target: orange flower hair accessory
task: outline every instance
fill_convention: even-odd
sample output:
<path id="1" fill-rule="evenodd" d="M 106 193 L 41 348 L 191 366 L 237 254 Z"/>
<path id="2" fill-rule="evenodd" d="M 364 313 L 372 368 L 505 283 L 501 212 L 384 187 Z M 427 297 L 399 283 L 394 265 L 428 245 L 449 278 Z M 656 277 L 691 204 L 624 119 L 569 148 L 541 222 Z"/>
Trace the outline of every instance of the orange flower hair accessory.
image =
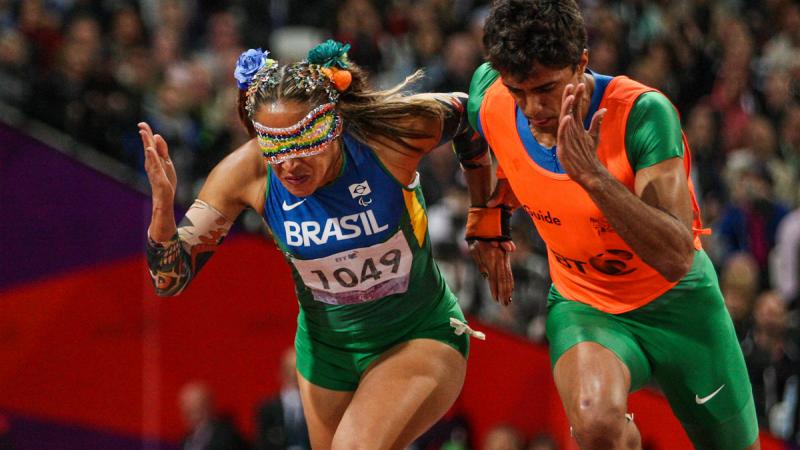
<path id="1" fill-rule="evenodd" d="M 339 69 L 335 67 L 324 67 L 320 70 L 329 78 L 334 86 L 339 92 L 343 92 L 348 89 L 352 82 L 352 76 L 351 72 L 345 69 Z"/>

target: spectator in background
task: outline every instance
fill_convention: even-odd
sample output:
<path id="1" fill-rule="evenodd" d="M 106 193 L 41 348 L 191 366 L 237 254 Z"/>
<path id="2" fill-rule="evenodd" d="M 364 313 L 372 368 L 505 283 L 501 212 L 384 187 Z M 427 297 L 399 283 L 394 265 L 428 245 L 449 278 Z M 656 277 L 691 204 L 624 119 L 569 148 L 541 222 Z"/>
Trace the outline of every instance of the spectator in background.
<path id="1" fill-rule="evenodd" d="M 701 211 L 703 223 L 713 224 L 717 221 L 722 211 L 727 193 L 727 188 L 721 175 L 725 164 L 725 155 L 722 151 L 719 129 L 719 117 L 708 103 L 707 98 L 699 102 L 689 113 L 684 130 L 692 152 L 692 169 L 691 174 Z M 713 235 L 700 236 L 704 248 L 718 269 L 726 253 L 718 235 Z"/>
<path id="2" fill-rule="evenodd" d="M 789 70 L 776 68 L 768 72 L 764 77 L 761 95 L 761 109 L 772 124 L 780 123 L 788 108 L 795 100 L 792 93 L 793 85 L 792 73 Z"/>
<path id="3" fill-rule="evenodd" d="M 465 416 L 458 414 L 454 414 L 445 417 L 439 421 L 413 443 L 407 450 L 468 450 L 473 448 L 470 443 L 470 424 L 468 420 Z"/>
<path id="4" fill-rule="evenodd" d="M 12 441 L 12 430 L 10 418 L 4 414 L 0 413 L 0 450 L 13 450 L 14 448 Z"/>
<path id="5" fill-rule="evenodd" d="M 671 47 L 666 41 L 659 39 L 649 43 L 643 54 L 631 68 L 631 78 L 641 82 L 646 85 L 651 86 L 661 91 L 669 98 L 678 98 L 679 90 L 678 82 L 674 75 L 675 71 L 672 66 L 673 62 Z"/>
<path id="6" fill-rule="evenodd" d="M 720 176 L 725 165 L 725 156 L 721 151 L 719 136 L 719 125 L 717 116 L 709 104 L 701 101 L 690 112 L 686 120 L 685 132 L 692 151 L 692 174 L 699 199 L 704 205 L 706 201 L 722 201 L 725 195 L 723 181 Z"/>
<path id="7" fill-rule="evenodd" d="M 29 105 L 29 111 L 51 126 L 68 131 L 79 137 L 82 131 L 80 127 L 86 118 L 90 100 L 86 96 L 96 76 L 101 56 L 100 51 L 100 26 L 95 18 L 88 16 L 76 16 L 68 26 L 67 39 L 63 46 L 59 46 L 52 71 L 43 71 L 38 63 L 36 67 L 41 70 L 33 91 L 49 94 L 33 96 Z"/>
<path id="8" fill-rule="evenodd" d="M 512 271 L 515 277 L 515 281 L 513 297 L 514 303 L 522 323 L 521 333 L 536 342 L 545 342 L 546 336 L 547 293 L 551 284 L 550 274 L 548 268 L 546 246 L 528 216 L 520 213 L 512 216 L 512 238 L 516 245 L 516 251 L 512 253 L 511 258 Z"/>
<path id="9" fill-rule="evenodd" d="M 720 284 L 726 307 L 733 321 L 737 337 L 740 342 L 744 339 L 752 324 L 752 314 L 753 306 L 759 287 L 759 272 L 757 263 L 749 253 L 739 252 L 729 257 L 721 271 Z"/>
<path id="10" fill-rule="evenodd" d="M 45 72 L 53 68 L 53 64 L 56 60 L 64 38 L 60 32 L 61 18 L 54 10 L 45 8 L 43 0 L 31 0 L 21 2 L 17 25 L 19 30 L 32 45 L 34 52 L 34 66 Z"/>
<path id="11" fill-rule="evenodd" d="M 109 44 L 109 52 L 113 60 L 123 60 L 127 58 L 131 50 L 144 45 L 145 41 L 144 28 L 137 10 L 132 4 L 127 4 L 120 7 L 113 13 L 110 34 L 111 40 Z"/>
<path id="12" fill-rule="evenodd" d="M 346 0 L 336 11 L 337 27 L 334 37 L 339 41 L 350 43 L 351 47 L 349 53 L 352 59 L 361 62 L 363 67 L 369 72 L 373 73 L 378 71 L 382 64 L 382 54 L 379 46 L 382 36 L 381 18 L 377 9 L 373 3 L 367 0 Z"/>
<path id="13" fill-rule="evenodd" d="M 310 449 L 310 444 L 297 382 L 295 349 L 291 347 L 283 353 L 280 365 L 280 373 L 281 389 L 279 394 L 260 405 L 256 412 L 256 432 L 254 450 L 299 450 Z"/>
<path id="14" fill-rule="evenodd" d="M 260 25 L 269 31 L 287 26 L 305 26 L 332 30 L 336 20 L 336 13 L 341 5 L 337 0 L 306 0 L 301 2 L 292 0 L 272 0 L 268 2 L 261 0 L 243 0 L 238 3 L 248 12 L 248 24 L 246 34 L 254 33 L 249 28 Z M 257 32 L 248 38 L 248 42 L 267 42 L 266 39 L 256 39 L 261 35 Z"/>
<path id="15" fill-rule="evenodd" d="M 798 297 L 800 285 L 800 209 L 796 209 L 784 218 L 777 230 L 776 243 L 771 255 L 770 265 L 771 285 L 793 307 L 798 307 Z"/>
<path id="16" fill-rule="evenodd" d="M 423 1 L 414 6 L 412 33 L 410 37 L 416 61 L 416 65 L 426 67 L 426 79 L 421 83 L 420 90 L 431 90 L 443 81 L 445 68 L 444 64 L 443 49 L 445 38 L 442 30 L 437 23 L 437 18 L 433 7 Z"/>
<path id="17" fill-rule="evenodd" d="M 557 444 L 554 438 L 550 435 L 546 433 L 542 433 L 535 436 L 529 442 L 525 450 L 558 450 Z"/>
<path id="18" fill-rule="evenodd" d="M 15 28 L 15 24 L 16 4 L 10 0 L 0 0 L 0 32 Z"/>
<path id="19" fill-rule="evenodd" d="M 464 239 L 465 218 L 462 212 L 469 204 L 469 197 L 463 189 L 453 185 L 447 180 L 440 183 L 433 183 L 426 185 L 425 196 L 426 204 L 431 204 L 428 215 L 430 238 L 440 269 L 447 280 L 449 286 L 458 299 L 458 303 L 466 313 L 474 315 L 482 313 L 485 305 L 494 306 L 490 300 L 491 293 L 475 266 L 469 262 L 467 245 Z M 440 167 L 438 161 L 442 161 L 438 155 L 434 164 L 420 164 L 421 177 L 431 177 L 431 169 Z M 447 189 L 444 193 L 439 192 L 441 188 Z M 440 156 L 447 152 L 440 152 Z M 448 156 L 449 161 L 454 158 Z"/>
<path id="20" fill-rule="evenodd" d="M 752 254 L 758 264 L 762 287 L 766 287 L 769 279 L 768 268 L 768 256 L 775 243 L 777 227 L 787 212 L 787 208 L 775 200 L 772 189 L 772 179 L 766 167 L 757 163 L 752 155 L 739 153 L 730 157 L 726 171 L 727 182 L 731 190 L 731 198 L 714 229 L 719 234 L 726 255 L 739 251 L 745 251 Z"/>
<path id="21" fill-rule="evenodd" d="M 596 5 L 599 7 L 592 8 L 590 13 L 586 14 L 588 39 L 590 39 L 593 57 L 593 67 L 597 72 L 612 75 L 620 73 L 620 69 L 629 62 L 629 55 L 619 52 L 625 52 L 627 47 L 624 35 L 627 27 L 622 18 L 611 8 Z"/>
<path id="22" fill-rule="evenodd" d="M 484 34 L 483 29 L 486 18 L 490 11 L 490 5 L 483 5 L 476 8 L 468 18 L 467 31 L 471 36 L 474 42 L 475 47 L 480 50 L 481 54 L 484 54 L 483 41 L 483 36 Z"/>
<path id="23" fill-rule="evenodd" d="M 511 425 L 507 424 L 501 424 L 495 426 L 487 433 L 483 447 L 483 450 L 523 450 L 523 444 L 524 442 L 522 434 L 518 429 Z"/>
<path id="24" fill-rule="evenodd" d="M 669 27 L 669 35 L 666 39 L 674 53 L 673 69 L 675 77 L 679 84 L 678 97 L 673 101 L 681 112 L 685 114 L 700 100 L 705 98 L 711 92 L 716 74 L 715 60 L 711 51 L 716 44 L 710 35 L 713 2 L 701 1 L 693 1 L 686 5 L 679 6 L 673 3 L 673 23 Z"/>
<path id="25" fill-rule="evenodd" d="M 471 74 L 480 63 L 481 55 L 478 48 L 474 46 L 473 38 L 469 34 L 463 33 L 458 33 L 447 38 L 443 52 L 443 70 L 439 83 L 432 89 L 437 92 L 454 91 L 467 91 L 469 88 Z"/>
<path id="26" fill-rule="evenodd" d="M 797 431 L 798 397 L 798 389 L 800 381 L 800 351 L 797 347 L 797 343 L 788 337 L 789 325 L 786 303 L 775 291 L 767 291 L 757 298 L 754 310 L 754 324 L 752 330 L 742 343 L 742 347 L 748 366 L 758 418 L 761 425 L 780 437 L 785 438 L 793 437 Z"/>
<path id="27" fill-rule="evenodd" d="M 798 58 L 800 55 L 800 6 L 795 2 L 785 1 L 787 2 L 777 2 L 778 13 L 776 17 L 779 27 L 777 33 L 770 38 L 768 42 L 764 45 L 761 63 L 767 70 L 778 69 L 787 69 L 796 71 L 800 62 Z"/>
<path id="28" fill-rule="evenodd" d="M 175 55 L 182 55 L 192 49 L 199 44 L 194 38 L 192 27 L 194 17 L 192 12 L 199 14 L 198 10 L 191 8 L 191 0 L 162 0 L 158 2 L 143 2 L 143 22 L 147 25 L 147 29 L 154 37 L 163 32 L 170 32 L 174 41 L 171 45 L 175 50 Z M 151 43 L 154 49 L 158 49 L 161 45 L 154 38 Z M 170 60 L 162 59 L 161 63 L 166 67 Z M 180 61 L 181 58 L 176 58 L 172 61 Z"/>
<path id="29" fill-rule="evenodd" d="M 241 41 L 241 22 L 239 17 L 231 11 L 222 10 L 213 13 L 208 20 L 208 29 L 205 35 L 205 46 L 195 53 L 207 67 L 211 68 L 212 81 L 215 86 L 228 86 L 230 74 L 229 69 L 230 65 L 235 62 L 243 49 Z"/>
<path id="30" fill-rule="evenodd" d="M 618 62 L 619 62 L 618 48 L 611 39 L 599 38 L 592 47 L 593 63 L 594 70 L 595 70 L 599 73 L 612 74 L 616 74 L 620 73 Z"/>
<path id="31" fill-rule="evenodd" d="M 784 205 L 791 205 L 794 199 L 795 189 L 795 178 L 778 153 L 778 142 L 775 126 L 764 116 L 756 115 L 751 118 L 744 133 L 743 148 L 735 150 L 730 157 L 741 152 L 749 155 L 754 159 L 755 164 L 765 168 L 771 181 L 775 198 L 778 202 Z"/>
<path id="32" fill-rule="evenodd" d="M 748 89 L 749 77 L 747 70 L 739 68 L 733 68 L 729 71 L 724 71 L 724 75 L 720 75 L 715 82 L 711 97 L 711 103 L 715 110 L 722 117 L 722 126 L 723 148 L 727 151 L 740 147 L 743 140 L 743 133 L 747 126 L 752 110 L 752 95 Z"/>
<path id="33" fill-rule="evenodd" d="M 748 27 L 739 20 L 732 17 L 727 16 L 720 20 L 717 30 L 719 41 L 722 45 L 722 57 L 717 77 L 712 88 L 710 100 L 713 107 L 721 116 L 723 149 L 727 152 L 742 146 L 743 134 L 755 107 L 755 98 L 750 86 L 751 76 L 749 69 L 749 64 L 753 51 L 753 43 Z"/>
<path id="34" fill-rule="evenodd" d="M 800 104 L 796 103 L 792 103 L 787 109 L 782 121 L 779 125 L 779 151 L 782 158 L 789 171 L 794 177 L 794 191 L 792 196 L 793 200 L 790 206 L 795 207 L 800 206 Z"/>
<path id="35" fill-rule="evenodd" d="M 28 81 L 33 74 L 31 63 L 31 52 L 27 42 L 22 34 L 14 29 L 0 29 L 0 101 L 20 109 L 24 107 L 25 103 L 32 94 L 30 85 Z"/>
<path id="36" fill-rule="evenodd" d="M 95 15 L 82 12 L 72 17 L 69 22 L 65 49 L 80 54 L 84 54 L 87 73 L 85 79 L 77 85 L 76 99 L 69 104 L 69 110 L 73 115 L 65 125 L 69 131 L 81 140 L 97 148 L 104 149 L 112 156 L 134 165 L 138 160 L 126 156 L 120 143 L 125 128 L 124 123 L 139 117 L 142 98 L 124 85 L 121 76 L 127 75 L 133 78 L 135 72 L 120 72 L 119 67 L 124 64 L 135 64 L 137 60 L 132 52 L 144 44 L 143 32 L 135 9 L 131 7 L 121 7 L 115 12 L 110 39 L 105 41 L 101 26 Z M 48 81 L 49 85 L 59 85 L 60 80 L 56 77 Z M 46 100 L 38 106 L 47 109 Z"/>
<path id="37" fill-rule="evenodd" d="M 181 445 L 182 450 L 244 450 L 249 448 L 231 421 L 220 416 L 215 409 L 214 400 L 211 392 L 206 384 L 199 382 L 190 382 L 182 387 L 179 394 L 179 406 L 188 431 Z"/>
<path id="38" fill-rule="evenodd" d="M 178 31 L 171 28 L 164 27 L 160 27 L 155 30 L 152 42 L 152 53 L 150 56 L 154 62 L 150 62 L 160 74 L 166 71 L 170 66 L 181 62 L 184 58 L 180 40 L 181 36 Z"/>

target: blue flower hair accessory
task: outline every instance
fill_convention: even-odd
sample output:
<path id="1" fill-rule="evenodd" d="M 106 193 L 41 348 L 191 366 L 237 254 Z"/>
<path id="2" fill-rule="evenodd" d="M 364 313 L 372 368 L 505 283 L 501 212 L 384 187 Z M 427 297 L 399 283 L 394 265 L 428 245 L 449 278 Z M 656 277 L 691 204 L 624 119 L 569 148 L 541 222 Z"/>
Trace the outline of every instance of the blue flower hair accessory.
<path id="1" fill-rule="evenodd" d="M 276 62 L 268 57 L 270 51 L 264 51 L 260 48 L 257 49 L 250 49 L 242 53 L 238 59 L 234 73 L 239 89 L 244 90 L 248 89 L 254 77 L 265 65 L 269 66 Z"/>
<path id="2" fill-rule="evenodd" d="M 312 48 L 307 55 L 307 59 L 309 63 L 318 65 L 327 68 L 332 67 L 340 69 L 346 69 L 349 65 L 347 53 L 351 46 L 331 39 L 328 40 Z"/>

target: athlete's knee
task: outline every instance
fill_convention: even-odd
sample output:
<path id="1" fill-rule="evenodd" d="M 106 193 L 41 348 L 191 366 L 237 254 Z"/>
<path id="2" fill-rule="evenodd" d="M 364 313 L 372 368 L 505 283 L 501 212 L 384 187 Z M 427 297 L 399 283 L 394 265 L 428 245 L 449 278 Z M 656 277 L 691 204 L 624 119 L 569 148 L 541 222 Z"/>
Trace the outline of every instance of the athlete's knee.
<path id="1" fill-rule="evenodd" d="M 616 403 L 601 399 L 595 396 L 582 396 L 573 407 L 571 417 L 573 435 L 580 445 L 582 450 L 607 449 L 618 448 L 621 443 L 625 448 L 630 448 L 626 434 L 626 428 L 629 422 L 626 416 L 626 407 L 624 403 Z"/>
<path id="2" fill-rule="evenodd" d="M 340 426 L 337 430 L 333 438 L 330 449 L 333 450 L 364 450 L 385 449 L 391 445 L 387 445 L 385 437 L 378 433 L 366 433 L 362 430 L 358 430 L 351 427 L 344 426 Z"/>
<path id="3" fill-rule="evenodd" d="M 331 450 L 367 450 L 368 448 L 367 444 L 361 439 L 356 436 L 356 433 L 349 433 L 351 434 L 337 432 L 332 441 L 331 446 Z"/>
<path id="4" fill-rule="evenodd" d="M 370 450 L 370 447 L 368 445 L 364 445 L 362 442 L 358 442 L 353 440 L 334 440 L 331 446 L 331 450 Z"/>

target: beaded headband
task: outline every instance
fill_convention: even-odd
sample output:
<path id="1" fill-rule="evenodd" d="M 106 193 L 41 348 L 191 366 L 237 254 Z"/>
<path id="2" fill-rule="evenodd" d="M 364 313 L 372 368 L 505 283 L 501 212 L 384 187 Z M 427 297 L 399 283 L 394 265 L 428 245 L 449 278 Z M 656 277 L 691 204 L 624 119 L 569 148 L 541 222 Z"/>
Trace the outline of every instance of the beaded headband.
<path id="1" fill-rule="evenodd" d="M 350 45 L 341 43 L 330 39 L 310 49 L 305 64 L 283 66 L 285 72 L 293 81 L 297 90 L 303 90 L 307 93 L 317 89 L 323 89 L 326 93 L 330 102 L 334 103 L 338 101 L 340 93 L 348 89 L 352 80 L 352 73 L 346 69 L 350 64 L 347 55 Z M 270 89 L 278 85 L 281 79 L 281 68 L 276 60 L 269 58 L 270 52 L 259 48 L 248 50 L 242 53 L 237 61 L 234 73 L 239 89 L 246 92 L 245 110 L 252 117 L 255 113 L 255 93 L 265 85 Z"/>
<path id="2" fill-rule="evenodd" d="M 290 65 L 285 68 L 286 73 L 293 81 L 298 90 L 304 90 L 307 94 L 317 89 L 323 89 L 326 93 L 330 102 L 333 103 L 337 102 L 340 94 L 333 83 L 333 81 L 327 73 L 323 71 L 323 67 L 316 64 L 309 63 L 304 65 Z"/>
<path id="3" fill-rule="evenodd" d="M 349 62 L 347 55 L 350 45 L 329 40 L 311 49 L 305 63 L 280 66 L 277 61 L 269 58 L 269 52 L 258 49 L 249 49 L 240 55 L 234 73 L 239 89 L 245 91 L 245 110 L 251 119 L 256 113 L 256 93 L 265 86 L 272 90 L 279 84 L 284 76 L 288 76 L 294 83 L 296 89 L 304 91 L 309 94 L 318 89 L 324 90 L 327 95 L 329 102 L 314 109 L 296 124 L 286 128 L 270 128 L 252 120 L 259 145 L 267 162 L 276 164 L 292 158 L 310 156 L 321 153 L 330 142 L 340 136 L 343 128 L 342 117 L 335 107 L 341 92 L 348 89 L 352 80 L 352 74 L 347 69 Z"/>
<path id="4" fill-rule="evenodd" d="M 247 89 L 246 94 L 245 109 L 251 118 L 255 113 L 255 92 L 259 90 L 262 85 L 266 84 L 269 88 L 273 88 L 279 84 L 280 80 L 279 66 L 277 61 L 269 59 L 267 61 L 253 76 Z"/>
<path id="5" fill-rule="evenodd" d="M 271 128 L 254 121 L 253 124 L 257 134 L 258 143 L 267 162 L 271 164 L 277 164 L 292 158 L 312 156 L 320 153 L 326 149 L 328 144 L 340 136 L 342 131 L 342 119 L 335 107 L 335 103 L 331 102 L 322 105 L 314 109 L 294 125 L 284 128 Z"/>

